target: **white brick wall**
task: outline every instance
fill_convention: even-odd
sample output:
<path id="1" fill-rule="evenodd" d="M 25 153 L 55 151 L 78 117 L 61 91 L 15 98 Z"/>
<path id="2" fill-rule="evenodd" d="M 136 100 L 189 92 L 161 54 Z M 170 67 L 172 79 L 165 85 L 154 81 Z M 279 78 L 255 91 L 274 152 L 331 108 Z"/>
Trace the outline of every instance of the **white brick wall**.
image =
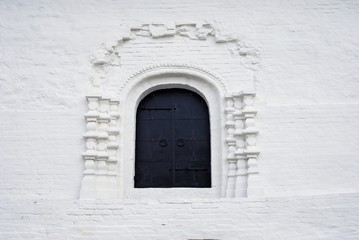
<path id="1" fill-rule="evenodd" d="M 359 46 L 359 5 L 356 0 L 338 1 L 196 1 L 157 1 L 153 4 L 146 1 L 4 1 L 0 2 L 0 239 L 289 239 L 358 239 L 359 207 L 359 164 L 357 160 L 359 153 L 359 70 L 358 66 Z M 205 67 L 221 76 L 229 87 L 256 91 L 257 125 L 260 130 L 258 145 L 261 150 L 259 166 L 264 187 L 264 198 L 231 200 L 225 199 L 203 199 L 135 201 L 92 202 L 78 201 L 83 168 L 82 153 L 86 106 L 85 97 L 90 79 L 94 75 L 90 57 L 105 43 L 117 40 L 127 26 L 137 26 L 144 23 L 199 22 L 205 21 L 234 34 L 259 52 L 258 63 L 252 69 L 245 59 L 230 53 L 231 44 L 215 44 L 211 41 L 196 41 L 180 38 L 156 39 L 139 38 L 124 45 L 121 56 L 122 70 L 108 73 L 103 85 L 115 93 L 115 86 L 124 82 L 127 76 L 145 66 L 159 62 L 189 62 Z"/>
<path id="2" fill-rule="evenodd" d="M 118 202 L 78 202 L 74 200 L 19 200 L 15 201 L 3 200 L 1 207 L 2 213 L 1 217 L 0 234 L 1 239 L 154 239 L 248 239 L 357 239 L 358 233 L 357 224 L 359 220 L 357 202 L 359 194 L 342 194 L 340 195 L 325 195 L 306 197 L 277 198 L 228 200 L 188 201 Z"/>

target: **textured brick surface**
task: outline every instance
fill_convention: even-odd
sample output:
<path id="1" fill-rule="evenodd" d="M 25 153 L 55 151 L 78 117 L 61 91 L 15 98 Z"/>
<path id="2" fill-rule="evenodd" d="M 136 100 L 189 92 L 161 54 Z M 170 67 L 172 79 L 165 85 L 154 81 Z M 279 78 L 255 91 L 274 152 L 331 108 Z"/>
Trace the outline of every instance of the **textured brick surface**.
<path id="1" fill-rule="evenodd" d="M 144 1 L 4 1 L 0 2 L 0 239 L 352 239 L 358 239 L 359 209 L 359 146 L 359 67 L 359 4 L 356 0 L 276 1 Z M 116 86 L 124 83 L 129 75 L 150 64 L 180 62 L 195 64 L 209 69 L 223 78 L 229 87 L 256 91 L 256 105 L 258 110 L 259 146 L 261 150 L 259 162 L 265 197 L 261 199 L 224 200 L 219 199 L 162 201 L 158 199 L 143 201 L 87 202 L 77 201 L 84 164 L 81 155 L 83 148 L 82 134 L 85 130 L 83 115 L 86 110 L 85 96 L 90 79 L 96 74 L 91 66 L 92 57 L 103 43 L 117 40 L 127 26 L 136 26 L 146 23 L 188 23 L 206 21 L 233 34 L 259 51 L 258 64 L 253 65 L 239 56 L 231 53 L 232 43 L 215 44 L 212 39 L 205 41 L 195 41 L 180 37 L 159 39 L 139 38 L 123 46 L 121 58 L 122 70 L 109 71 L 103 85 L 116 95 Z"/>
<path id="2" fill-rule="evenodd" d="M 234 200 L 222 199 L 210 200 L 167 201 L 135 202 L 131 201 L 119 202 L 115 201 L 107 202 L 101 202 L 65 200 L 20 200 L 16 201 L 4 200 L 1 206 L 1 216 L 0 235 L 1 239 L 154 239 L 280 239 L 357 239 L 359 233 L 357 226 L 359 219 L 358 194 L 339 194 L 337 195 L 329 195 L 305 197 L 249 199 Z"/>

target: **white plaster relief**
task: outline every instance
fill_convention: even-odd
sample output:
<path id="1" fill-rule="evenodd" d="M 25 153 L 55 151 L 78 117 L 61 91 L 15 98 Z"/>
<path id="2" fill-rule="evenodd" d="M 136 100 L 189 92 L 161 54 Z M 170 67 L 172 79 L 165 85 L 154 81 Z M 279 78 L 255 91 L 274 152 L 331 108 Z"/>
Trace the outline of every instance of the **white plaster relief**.
<path id="1" fill-rule="evenodd" d="M 138 77 L 142 75 L 148 74 L 152 71 L 154 71 L 158 72 L 159 70 L 163 70 L 169 72 L 176 73 L 176 71 L 178 71 L 182 73 L 187 70 L 187 71 L 191 72 L 188 74 L 194 74 L 192 73 L 196 72 L 196 74 L 204 74 L 209 76 L 222 87 L 225 92 L 228 90 L 227 86 L 223 80 L 220 76 L 202 67 L 194 65 L 195 64 L 173 63 L 161 63 L 163 64 L 158 64 L 150 66 L 148 66 L 139 70 L 130 76 L 127 80 L 121 87 L 122 90 L 129 82 Z"/>
<path id="2" fill-rule="evenodd" d="M 191 76 L 205 80 L 199 89 L 205 89 L 207 85 L 219 86 L 218 91 L 222 92 L 226 106 L 223 106 L 225 113 L 220 119 L 224 119 L 227 132 L 227 136 L 225 140 L 228 154 L 224 164 L 228 166 L 228 172 L 224 182 L 225 192 L 220 195 L 223 197 L 235 198 L 246 197 L 255 197 L 263 195 L 258 175 L 257 158 L 259 151 L 256 145 L 256 138 L 258 131 L 255 125 L 254 119 L 257 112 L 253 105 L 254 93 L 228 93 L 223 82 L 216 78 L 216 76 L 200 68 L 191 67 L 187 65 L 166 64 L 154 66 L 143 69 L 132 75 L 126 85 L 125 96 L 134 90 L 143 92 L 147 89 L 143 86 L 153 86 L 144 80 L 154 77 L 165 75 L 170 76 L 174 74 L 173 76 Z M 100 96 L 88 96 L 89 108 L 89 112 L 85 116 L 88 122 L 88 131 L 85 135 L 86 143 L 88 150 L 84 155 L 85 160 L 84 185 L 81 196 L 94 196 L 98 198 L 108 195 L 111 190 L 111 186 L 118 186 L 122 183 L 117 182 L 117 178 L 104 178 L 105 175 L 112 176 L 117 176 L 118 162 L 118 154 L 117 150 L 119 146 L 118 140 L 119 134 L 118 121 L 119 117 L 118 108 L 120 103 Z M 91 187 L 85 187 L 96 183 L 96 188 L 91 191 Z M 196 87 L 197 82 L 186 82 Z M 141 85 L 139 84 L 137 79 L 142 79 Z M 134 102 L 137 98 L 133 98 L 130 102 Z M 132 86 L 142 86 L 138 89 Z M 164 83 L 160 80 L 157 84 Z M 179 85 L 185 82 L 178 82 Z"/>
<path id="3" fill-rule="evenodd" d="M 96 198 L 101 199 L 114 198 L 118 198 L 118 182 L 117 175 L 119 139 L 119 102 L 120 101 L 96 95 L 94 96 L 87 96 L 88 106 L 88 112 L 84 115 L 87 122 L 87 132 L 83 135 L 86 142 L 86 151 L 82 154 L 85 161 L 84 177 L 83 177 L 80 195 L 80 199 L 92 199 Z"/>
<path id="4" fill-rule="evenodd" d="M 119 40 L 109 44 L 97 53 L 92 60 L 93 70 L 88 99 L 89 112 L 85 116 L 88 123 L 88 130 L 85 135 L 87 151 L 83 154 L 85 161 L 85 168 L 81 191 L 80 198 L 118 198 L 122 195 L 124 180 L 122 176 L 118 176 L 124 160 L 119 160 L 119 142 L 124 142 L 119 133 L 119 102 L 106 98 L 101 86 L 113 67 L 121 67 L 121 58 L 120 51 L 124 43 L 137 37 L 157 38 L 179 36 L 195 40 L 206 40 L 211 37 L 219 44 L 226 43 L 231 44 L 230 53 L 243 58 L 252 67 L 258 63 L 258 54 L 256 50 L 234 37 L 217 30 L 210 24 L 179 24 L 175 25 L 153 24 L 145 24 L 140 26 L 131 28 L 128 34 Z M 228 166 L 228 172 L 222 175 L 221 192 L 218 196 L 231 198 L 236 197 L 244 197 L 261 196 L 262 190 L 258 175 L 257 158 L 259 152 L 256 147 L 256 136 L 258 132 L 254 124 L 254 118 L 256 114 L 253 104 L 254 93 L 233 93 L 229 91 L 224 80 L 219 76 L 202 67 L 191 64 L 175 63 L 163 63 L 146 67 L 134 73 L 119 87 L 117 91 L 124 91 L 124 88 L 130 89 L 136 79 L 146 79 L 152 76 L 161 76 L 165 74 L 179 74 L 183 76 L 197 77 L 205 81 L 213 82 L 215 86 L 220 86 L 222 98 L 225 103 L 225 115 L 218 113 L 225 128 L 227 136 L 223 141 L 228 153 L 226 159 L 222 160 L 225 170 Z M 181 86 L 184 82 L 178 82 Z"/>
<path id="5" fill-rule="evenodd" d="M 243 41 L 239 38 L 226 33 L 216 28 L 211 24 L 207 23 L 179 23 L 177 24 L 143 24 L 139 26 L 129 28 L 127 32 L 117 40 L 105 44 L 93 55 L 91 60 L 93 73 L 89 90 L 92 94 L 97 94 L 101 93 L 101 83 L 111 71 L 111 68 L 116 67 L 121 67 L 121 50 L 126 42 L 142 37 L 155 39 L 162 38 L 168 38 L 176 36 L 179 36 L 193 40 L 202 41 L 213 38 L 217 44 L 224 44 L 228 48 L 231 55 L 241 57 L 242 61 L 241 64 L 249 69 L 254 70 L 258 67 L 259 59 L 259 55 L 258 50 L 252 47 L 247 43 Z"/>
<path id="6" fill-rule="evenodd" d="M 247 197 L 262 196 L 262 187 L 258 176 L 257 159 L 259 152 L 256 145 L 256 137 L 258 133 L 254 119 L 257 112 L 253 106 L 254 93 L 247 93 L 240 92 L 226 95 L 226 106 L 225 110 L 226 116 L 226 121 L 225 125 L 227 130 L 227 135 L 226 140 L 228 152 L 227 158 L 229 166 L 226 196 L 229 197 Z"/>

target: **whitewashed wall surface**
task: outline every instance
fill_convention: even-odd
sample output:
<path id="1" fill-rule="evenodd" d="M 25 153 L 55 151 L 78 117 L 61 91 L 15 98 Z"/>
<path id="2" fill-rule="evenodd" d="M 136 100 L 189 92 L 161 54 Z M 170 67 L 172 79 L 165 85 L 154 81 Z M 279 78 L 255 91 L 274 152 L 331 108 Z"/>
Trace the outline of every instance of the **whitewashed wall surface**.
<path id="1" fill-rule="evenodd" d="M 119 239 L 123 240 L 154 239 L 286 240 L 290 239 L 359 240 L 359 4 L 357 0 L 272 0 L 175 1 L 71 0 L 0 0 L 0 239 Z M 135 189 L 133 185 L 134 165 L 135 115 L 138 102 L 151 91 L 172 87 L 190 89 L 200 94 L 207 102 L 210 114 L 211 142 L 212 189 Z"/>

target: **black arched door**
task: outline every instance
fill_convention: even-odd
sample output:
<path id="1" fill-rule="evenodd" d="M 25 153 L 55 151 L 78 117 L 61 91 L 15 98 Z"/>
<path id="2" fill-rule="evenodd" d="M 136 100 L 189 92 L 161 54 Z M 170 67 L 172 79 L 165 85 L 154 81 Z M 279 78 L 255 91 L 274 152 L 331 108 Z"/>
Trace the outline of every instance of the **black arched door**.
<path id="1" fill-rule="evenodd" d="M 137 110 L 136 133 L 135 188 L 150 188 L 193 187 L 204 188 L 211 188 L 210 131 L 208 109 L 206 102 L 198 94 L 188 90 L 182 89 L 163 89 L 151 93 L 144 98 L 140 103 Z"/>

